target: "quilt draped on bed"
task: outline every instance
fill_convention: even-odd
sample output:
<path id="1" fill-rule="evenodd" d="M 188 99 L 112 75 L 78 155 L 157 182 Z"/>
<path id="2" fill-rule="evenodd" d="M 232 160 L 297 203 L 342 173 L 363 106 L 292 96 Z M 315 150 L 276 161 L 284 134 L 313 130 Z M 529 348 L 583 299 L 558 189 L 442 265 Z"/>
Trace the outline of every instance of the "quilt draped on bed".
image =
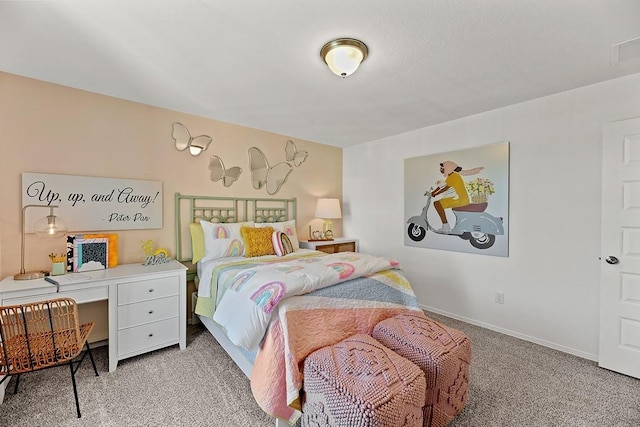
<path id="1" fill-rule="evenodd" d="M 251 386 L 255 399 L 265 412 L 292 422 L 300 416 L 300 395 L 303 385 L 302 368 L 305 357 L 316 350 L 358 333 L 370 334 L 378 322 L 401 313 L 420 311 L 414 294 L 398 263 L 392 259 L 357 253 L 337 253 L 301 257 L 274 263 L 272 259 L 261 265 L 254 262 L 249 269 L 237 270 L 223 280 L 236 284 L 227 289 L 214 313 L 214 319 L 232 334 L 231 340 L 251 350 L 252 344 L 259 345 L 251 377 Z M 218 280 L 222 280 L 223 274 L 219 273 Z"/>

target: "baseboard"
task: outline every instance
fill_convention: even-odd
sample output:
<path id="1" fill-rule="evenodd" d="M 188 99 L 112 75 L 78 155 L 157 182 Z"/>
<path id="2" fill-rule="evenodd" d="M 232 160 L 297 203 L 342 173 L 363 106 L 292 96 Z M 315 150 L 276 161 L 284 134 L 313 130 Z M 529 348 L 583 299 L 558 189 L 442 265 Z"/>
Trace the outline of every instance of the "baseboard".
<path id="1" fill-rule="evenodd" d="M 109 345 L 108 344 L 108 338 L 106 339 L 99 340 L 92 342 L 89 343 L 91 349 Z"/>
<path id="2" fill-rule="evenodd" d="M 566 353 L 579 357 L 597 362 L 599 359 L 598 355 L 592 354 L 544 340 L 503 328 L 494 325 L 457 315 L 446 311 L 420 304 L 421 308 L 428 311 L 458 320 L 510 336 Z"/>

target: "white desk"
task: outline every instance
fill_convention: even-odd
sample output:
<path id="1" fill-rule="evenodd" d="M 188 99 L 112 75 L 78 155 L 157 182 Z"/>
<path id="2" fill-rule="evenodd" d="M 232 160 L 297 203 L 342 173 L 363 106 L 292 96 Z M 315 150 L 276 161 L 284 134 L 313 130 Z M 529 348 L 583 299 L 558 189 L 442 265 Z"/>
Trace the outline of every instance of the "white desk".
<path id="1" fill-rule="evenodd" d="M 108 269 L 81 273 L 84 280 L 62 285 L 57 293 L 56 286 L 42 279 L 16 281 L 10 276 L 0 282 L 0 306 L 13 305 L 62 297 L 71 297 L 79 304 L 104 300 L 108 300 L 109 332 L 109 372 L 114 371 L 120 360 L 178 343 L 181 349 L 186 348 L 186 267 L 174 260 L 168 263 L 149 266 L 138 264 L 126 264 Z"/>

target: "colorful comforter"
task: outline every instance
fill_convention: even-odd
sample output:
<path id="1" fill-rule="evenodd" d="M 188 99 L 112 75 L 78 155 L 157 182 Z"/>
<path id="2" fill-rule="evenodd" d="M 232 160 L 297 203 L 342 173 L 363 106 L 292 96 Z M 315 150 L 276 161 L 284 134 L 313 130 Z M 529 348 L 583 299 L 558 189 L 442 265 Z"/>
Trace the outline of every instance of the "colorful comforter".
<path id="1" fill-rule="evenodd" d="M 236 345 L 250 351 L 258 347 L 264 336 L 277 306 L 285 298 L 302 295 L 339 283 L 396 267 L 398 263 L 391 259 L 356 253 L 338 253 L 334 254 L 300 258 L 275 264 L 271 263 L 252 267 L 237 274 L 216 308 L 213 319 L 225 329 L 228 337 Z"/>
<path id="2" fill-rule="evenodd" d="M 259 344 L 251 379 L 251 386 L 255 399 L 265 412 L 292 422 L 299 417 L 303 361 L 308 354 L 322 347 L 333 344 L 356 333 L 371 333 L 375 325 L 386 318 L 409 311 L 420 311 L 416 298 L 398 263 L 391 259 L 356 253 L 321 254 L 316 252 L 313 256 L 304 256 L 276 263 L 271 259 L 262 263 L 251 260 L 249 269 L 239 269 L 238 261 L 227 267 L 222 267 L 214 276 L 230 285 L 219 302 L 213 318 L 227 330 L 231 339 L 251 347 L 256 340 Z"/>

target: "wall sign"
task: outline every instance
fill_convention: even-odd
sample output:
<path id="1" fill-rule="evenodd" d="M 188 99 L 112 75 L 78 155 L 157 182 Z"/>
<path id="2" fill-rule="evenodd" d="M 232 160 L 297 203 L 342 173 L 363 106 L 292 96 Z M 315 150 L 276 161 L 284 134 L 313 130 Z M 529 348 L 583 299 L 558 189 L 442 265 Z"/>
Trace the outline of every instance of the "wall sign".
<path id="1" fill-rule="evenodd" d="M 60 206 L 53 213 L 66 221 L 71 231 L 96 231 L 146 229 L 158 229 L 163 227 L 163 193 L 161 181 L 154 181 L 51 174 L 31 173 L 24 172 L 22 176 L 22 206 L 33 205 Z M 31 208 L 26 211 L 25 226 L 26 232 L 32 232 L 35 221 L 47 215 L 46 209 Z"/>

